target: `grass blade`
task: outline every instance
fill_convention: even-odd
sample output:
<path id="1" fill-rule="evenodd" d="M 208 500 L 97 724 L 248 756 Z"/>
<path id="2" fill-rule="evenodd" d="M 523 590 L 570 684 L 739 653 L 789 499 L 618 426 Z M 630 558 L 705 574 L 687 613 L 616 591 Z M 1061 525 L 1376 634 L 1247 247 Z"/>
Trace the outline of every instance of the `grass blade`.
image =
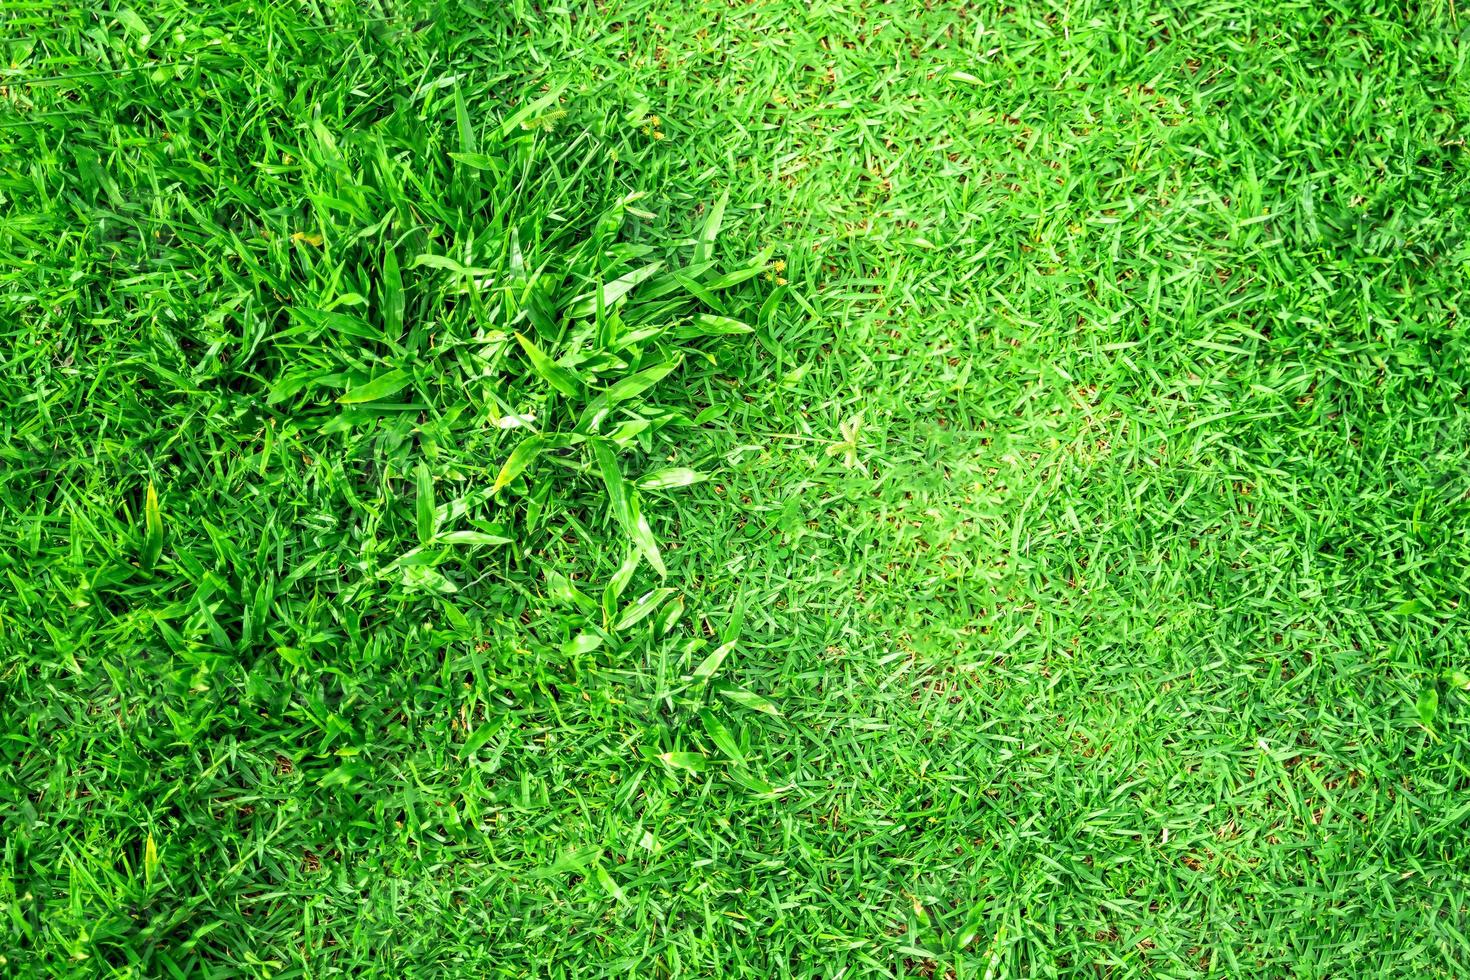
<path id="1" fill-rule="evenodd" d="M 672 588 L 662 587 L 651 591 L 625 605 L 613 627 L 617 631 L 626 630 L 649 616 L 676 590 Z"/>
<path id="2" fill-rule="evenodd" d="M 163 545 L 164 533 L 159 500 L 153 482 L 149 481 L 146 492 L 144 511 L 144 535 L 140 555 L 140 564 L 144 571 L 151 571 L 161 556 Z"/>
<path id="3" fill-rule="evenodd" d="M 633 544 L 662 578 L 667 573 L 650 526 L 642 513 L 637 493 L 626 482 L 621 472 L 609 441 L 600 439 L 593 443 L 593 448 L 615 518 Z"/>
<path id="4" fill-rule="evenodd" d="M 581 385 L 572 373 L 549 358 L 536 344 L 518 331 L 515 338 L 527 356 L 535 373 L 545 380 L 555 389 L 568 397 L 577 397 L 581 391 Z"/>
<path id="5" fill-rule="evenodd" d="M 548 568 L 544 573 L 548 594 L 555 600 L 565 605 L 581 609 L 587 612 L 596 612 L 598 607 L 596 602 L 582 592 L 565 576 Z"/>
<path id="6" fill-rule="evenodd" d="M 775 704 L 765 697 L 737 687 L 726 687 L 719 690 L 719 694 L 740 706 L 775 717 L 780 717 L 781 713 Z"/>
<path id="7" fill-rule="evenodd" d="M 708 475 L 692 469 L 680 467 L 670 467 L 658 470 L 641 478 L 637 484 L 639 488 L 659 490 L 686 487 L 708 480 Z"/>
<path id="8" fill-rule="evenodd" d="M 598 290 L 574 297 L 567 311 L 567 316 L 575 318 L 591 316 L 597 313 L 599 308 L 608 309 L 621 300 L 637 285 L 657 273 L 663 266 L 663 261 L 656 261 L 608 282 Z"/>
<path id="9" fill-rule="evenodd" d="M 692 752 L 665 752 L 658 756 L 659 760 L 669 767 L 696 773 L 706 771 L 709 767 L 709 762 L 703 754 Z"/>
<path id="10" fill-rule="evenodd" d="M 752 333 L 754 328 L 743 322 L 729 317 L 710 314 L 697 314 L 692 322 L 675 327 L 672 331 L 673 336 L 680 339 L 692 339 L 710 336 L 732 336 Z"/>
<path id="11" fill-rule="evenodd" d="M 693 253 L 692 262 L 697 263 L 708 261 L 712 258 L 714 246 L 720 232 L 725 212 L 729 202 L 729 192 L 728 187 L 710 209 Z"/>
<path id="12" fill-rule="evenodd" d="M 546 439 L 542 436 L 536 435 L 529 437 L 516 446 L 501 468 L 492 486 L 492 494 L 498 493 L 524 472 L 535 460 L 545 448 Z"/>
<path id="13" fill-rule="evenodd" d="M 337 399 L 340 404 L 353 405 L 379 401 L 396 394 L 411 382 L 411 375 L 400 369 L 395 369 L 356 388 L 350 390 Z"/>
<path id="14" fill-rule="evenodd" d="M 426 545 L 433 539 L 436 529 L 436 507 L 434 497 L 433 479 L 426 464 L 421 461 L 416 468 L 416 528 L 419 544 Z"/>
<path id="15" fill-rule="evenodd" d="M 738 764 L 743 765 L 746 760 L 731 732 L 709 708 L 701 708 L 699 712 L 702 727 L 713 743 L 730 759 Z"/>
<path id="16" fill-rule="evenodd" d="M 402 277 L 395 249 L 388 246 L 384 259 L 380 291 L 381 307 L 385 333 L 391 338 L 399 338 L 403 328 L 406 302 Z"/>
<path id="17" fill-rule="evenodd" d="M 498 546 L 512 544 L 512 539 L 503 536 L 472 530 L 461 530 L 447 533 L 438 537 L 437 541 L 445 544 L 479 546 Z"/>
<path id="18" fill-rule="evenodd" d="M 693 672 L 692 677 L 701 680 L 708 680 L 714 676 L 735 646 L 734 642 L 725 642 L 709 654 L 696 668 Z"/>

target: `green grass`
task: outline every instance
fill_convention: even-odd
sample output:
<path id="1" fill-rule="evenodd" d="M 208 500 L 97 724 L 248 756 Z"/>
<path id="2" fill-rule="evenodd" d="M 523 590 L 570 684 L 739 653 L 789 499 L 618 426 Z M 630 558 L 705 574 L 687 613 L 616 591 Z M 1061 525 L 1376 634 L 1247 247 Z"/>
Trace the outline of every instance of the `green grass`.
<path id="1" fill-rule="evenodd" d="M 1087 3 L 677 3 L 661 0 L 495 6 L 167 3 L 127 10 L 11 3 L 0 28 L 0 767 L 0 971 L 22 976 L 1421 976 L 1470 969 L 1470 678 L 1463 606 L 1470 583 L 1470 337 L 1458 317 L 1470 255 L 1467 26 L 1449 4 L 1172 3 L 1149 10 Z"/>

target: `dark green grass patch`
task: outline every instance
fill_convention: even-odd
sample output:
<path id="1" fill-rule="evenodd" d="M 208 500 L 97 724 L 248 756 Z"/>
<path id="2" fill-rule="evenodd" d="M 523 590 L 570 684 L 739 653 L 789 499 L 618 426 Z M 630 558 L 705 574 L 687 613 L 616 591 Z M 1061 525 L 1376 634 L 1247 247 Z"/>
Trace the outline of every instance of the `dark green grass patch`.
<path id="1" fill-rule="evenodd" d="M 715 677 L 739 629 L 729 596 L 716 609 L 688 608 L 680 585 L 698 575 L 661 513 L 667 500 L 707 475 L 679 463 L 678 442 L 704 424 L 721 347 L 751 334 L 742 286 L 766 270 L 763 256 L 717 256 L 718 210 L 685 242 L 641 234 L 637 123 L 569 118 L 563 90 L 525 81 L 504 59 L 495 19 L 447 23 L 303 11 L 223 8 L 204 14 L 17 11 L 9 23 L 28 27 L 6 117 L 3 429 L 4 601 L 7 964 L 21 972 L 276 973 L 403 961 L 482 970 L 527 930 L 504 921 L 477 943 L 447 919 L 534 910 L 585 877 L 600 901 L 619 891 L 601 856 L 610 843 L 562 810 L 567 779 L 601 778 L 611 765 L 698 772 L 710 763 L 663 734 L 677 726 L 710 733 L 738 755 L 724 717 L 770 704 Z M 673 663 L 662 716 L 627 710 L 612 670 L 656 650 Z M 556 752 L 558 808 L 549 805 L 553 782 L 518 759 Z M 394 881 L 409 882 L 410 921 L 396 907 Z"/>

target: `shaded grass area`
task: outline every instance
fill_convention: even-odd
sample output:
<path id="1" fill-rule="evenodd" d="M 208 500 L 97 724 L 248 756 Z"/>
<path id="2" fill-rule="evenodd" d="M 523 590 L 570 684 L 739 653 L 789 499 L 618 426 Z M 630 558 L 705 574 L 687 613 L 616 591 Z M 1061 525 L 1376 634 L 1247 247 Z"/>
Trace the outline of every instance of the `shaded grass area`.
<path id="1" fill-rule="evenodd" d="M 1463 598 L 1470 561 L 1464 326 L 1466 77 L 1460 27 L 1447 6 L 1180 4 L 1145 13 L 1085 5 L 657 3 L 372 15 L 291 7 L 103 16 L 38 8 L 10 15 L 28 34 L 6 54 L 30 79 L 88 71 L 99 57 L 128 72 L 22 86 L 7 74 L 3 307 L 7 328 L 0 511 L 11 540 L 0 626 L 5 648 L 8 959 L 20 971 L 317 975 L 340 971 L 781 976 L 1459 974 L 1466 958 Z M 578 299 L 659 260 L 614 317 Z M 620 381 L 678 365 L 589 427 L 589 408 Z M 656 471 L 640 495 L 668 577 L 658 577 L 625 491 Z M 512 448 L 545 430 L 536 464 L 492 493 Z M 148 482 L 159 488 L 162 550 L 149 569 Z"/>
<path id="2" fill-rule="evenodd" d="M 38 76 L 12 96 L 7 162 L 5 444 L 6 597 L 0 615 L 5 640 L 8 962 L 20 972 L 281 973 L 402 963 L 478 972 L 536 934 L 511 920 L 469 928 L 464 919 L 533 911 L 575 874 L 613 885 L 596 844 L 551 799 L 608 765 L 698 765 L 703 759 L 657 746 L 667 720 L 623 707 L 612 668 L 659 640 L 692 658 L 707 644 L 663 577 L 690 575 L 691 561 L 653 533 L 664 499 L 705 476 L 677 463 L 679 432 L 701 427 L 722 338 L 754 329 L 722 314 L 761 311 L 734 294 L 766 268 L 762 259 L 716 260 L 717 221 L 689 243 L 638 235 L 636 149 L 559 108 L 560 92 L 521 80 L 496 21 L 394 18 L 226 7 L 97 20 L 90 13 L 14 15 L 39 38 L 22 52 Z M 766 706 L 754 693 L 722 685 L 679 700 L 680 716 L 715 732 L 735 705 Z M 518 762 L 576 742 L 550 769 Z M 670 374 L 682 383 L 671 398 L 650 400 Z M 72 71 L 103 56 L 115 71 Z"/>

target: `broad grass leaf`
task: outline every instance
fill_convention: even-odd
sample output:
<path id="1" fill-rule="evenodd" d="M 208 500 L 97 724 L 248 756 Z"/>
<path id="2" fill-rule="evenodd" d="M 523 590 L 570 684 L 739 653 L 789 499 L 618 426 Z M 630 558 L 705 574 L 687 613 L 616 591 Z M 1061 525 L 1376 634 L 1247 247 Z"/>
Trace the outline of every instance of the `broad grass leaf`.
<path id="1" fill-rule="evenodd" d="M 433 539 L 436 528 L 436 509 L 432 476 L 426 464 L 421 461 L 416 466 L 416 529 L 419 542 L 426 545 Z"/>
<path id="2" fill-rule="evenodd" d="M 603 848 L 597 845 L 587 845 L 582 847 L 565 851 L 558 855 L 555 860 L 539 869 L 527 872 L 525 877 L 534 878 L 549 877 L 579 871 L 595 861 L 600 859 L 603 853 Z"/>
<path id="3" fill-rule="evenodd" d="M 567 317 L 584 317 L 593 315 L 598 309 L 611 307 L 625 296 L 636 286 L 658 272 L 663 265 L 663 261 L 655 261 L 606 283 L 598 290 L 574 297 L 567 310 Z"/>
<path id="4" fill-rule="evenodd" d="M 532 341 L 517 331 L 515 338 L 527 356 L 535 373 L 557 390 L 568 397 L 577 397 L 581 391 L 581 385 L 573 374 L 565 368 L 557 364 Z"/>
<path id="5" fill-rule="evenodd" d="M 150 886 L 160 863 L 159 852 L 154 835 L 150 832 L 146 839 L 144 855 L 144 870 L 145 884 Z"/>
<path id="6" fill-rule="evenodd" d="M 631 495 L 632 534 L 636 545 L 661 579 L 667 576 L 667 570 L 651 527 L 641 508 L 641 499 L 635 490 Z"/>
<path id="7" fill-rule="evenodd" d="M 775 704 L 763 696 L 735 687 L 728 687 L 718 690 L 720 694 L 736 704 L 746 708 L 776 717 L 780 717 L 781 713 Z"/>
<path id="8" fill-rule="evenodd" d="M 695 316 L 692 322 L 676 326 L 671 332 L 674 337 L 681 339 L 692 339 L 708 336 L 726 336 L 753 333 L 753 328 L 741 321 L 729 317 L 702 313 Z"/>
<path id="9" fill-rule="evenodd" d="M 729 620 L 721 635 L 721 641 L 726 644 L 731 644 L 738 639 L 745 619 L 746 604 L 743 595 L 738 595 L 734 601 Z"/>
<path id="10" fill-rule="evenodd" d="M 401 584 L 408 592 L 430 592 L 453 593 L 458 591 L 458 587 L 434 567 L 426 564 L 412 564 L 401 567 Z"/>
<path id="11" fill-rule="evenodd" d="M 507 721 L 508 715 L 503 714 L 489 720 L 477 728 L 464 743 L 461 752 L 461 759 L 470 756 L 487 743 L 496 734 L 503 728 Z"/>
<path id="12" fill-rule="evenodd" d="M 615 517 L 632 543 L 661 577 L 666 576 L 667 572 L 650 526 L 641 511 L 641 506 L 636 491 L 630 488 L 623 477 L 610 443 L 605 440 L 599 440 L 593 443 L 594 454 L 599 465 Z"/>
<path id="13" fill-rule="evenodd" d="M 707 289 L 713 291 L 726 289 L 760 275 L 766 271 L 773 250 L 768 247 L 752 258 L 747 265 L 739 269 L 705 281 L 702 285 Z"/>
<path id="14" fill-rule="evenodd" d="M 731 732 L 709 708 L 700 708 L 699 715 L 702 726 L 714 745 L 729 758 L 738 764 L 745 764 L 745 758 Z"/>
<path id="15" fill-rule="evenodd" d="M 562 648 L 564 653 L 569 656 L 576 656 L 593 652 L 605 644 L 603 638 L 593 633 L 581 633 L 564 643 Z"/>
<path id="16" fill-rule="evenodd" d="M 640 552 L 635 548 L 629 548 L 620 567 L 609 580 L 603 592 L 602 601 L 602 608 L 605 621 L 611 622 L 619 599 L 629 583 L 638 566 L 640 559 Z"/>
<path id="17" fill-rule="evenodd" d="M 600 397 L 610 405 L 615 405 L 638 396 L 656 384 L 674 370 L 678 365 L 678 359 L 649 367 L 618 381 L 604 392 Z"/>
<path id="18" fill-rule="evenodd" d="M 680 467 L 668 467 L 649 474 L 641 478 L 637 485 L 642 489 L 658 490 L 685 487 L 708 480 L 707 474 L 692 469 Z"/>
<path id="19" fill-rule="evenodd" d="M 310 335 L 316 336 L 325 332 L 346 337 L 352 337 L 381 343 L 384 339 L 381 330 L 357 317 L 343 313 L 310 309 L 292 310 L 292 318 L 304 321 L 303 331 L 315 326 Z"/>
<path id="20" fill-rule="evenodd" d="M 545 438 L 538 435 L 526 438 L 515 448 L 502 466 L 492 486 L 492 493 L 497 493 L 523 473 L 535 460 L 543 450 L 545 445 Z"/>
<path id="21" fill-rule="evenodd" d="M 624 606 L 612 629 L 620 631 L 627 629 L 651 615 L 676 589 L 663 587 L 648 592 Z"/>
<path id="22" fill-rule="evenodd" d="M 499 170 L 503 163 L 496 158 L 488 155 L 476 152 L 461 151 L 448 153 L 451 159 L 471 169 L 482 171 L 493 170 Z"/>
<path id="23" fill-rule="evenodd" d="M 596 603 L 581 591 L 565 576 L 548 568 L 544 573 L 548 594 L 558 602 L 581 609 L 587 612 L 595 612 L 598 608 Z"/>
<path id="24" fill-rule="evenodd" d="M 655 632 L 659 636 L 667 635 L 674 627 L 683 614 L 685 606 L 683 597 L 676 597 L 667 606 L 660 615 Z"/>
<path id="25" fill-rule="evenodd" d="M 507 117 L 502 123 L 500 129 L 500 136 L 503 138 L 512 134 L 524 123 L 537 117 L 545 110 L 557 103 L 565 89 L 565 85 L 558 85 L 540 98 L 528 103 Z"/>
<path id="26" fill-rule="evenodd" d="M 119 8 L 114 11 L 115 18 L 132 34 L 146 37 L 150 32 L 146 24 L 136 12 L 129 8 Z"/>
<path id="27" fill-rule="evenodd" d="M 709 654 L 694 670 L 692 676 L 697 679 L 705 680 L 714 676 L 735 646 L 734 642 L 725 642 Z"/>
<path id="28" fill-rule="evenodd" d="M 159 560 L 163 546 L 164 532 L 159 501 L 154 484 L 150 481 L 146 490 L 144 510 L 144 534 L 140 554 L 140 565 L 146 571 L 151 571 Z"/>
<path id="29" fill-rule="evenodd" d="M 438 541 L 445 544 L 495 546 L 511 544 L 513 539 L 502 536 L 474 530 L 462 530 L 447 533 L 438 537 Z"/>
<path id="30" fill-rule="evenodd" d="M 411 382 L 411 375 L 400 369 L 395 369 L 343 394 L 337 401 L 342 404 L 351 405 L 379 401 L 397 393 Z"/>
<path id="31" fill-rule="evenodd" d="M 598 440 L 593 443 L 593 451 L 598 464 L 615 518 L 626 528 L 630 523 L 630 491 L 624 479 L 611 446 L 605 440 Z"/>
<path id="32" fill-rule="evenodd" d="M 668 767 L 695 772 L 703 772 L 709 768 L 709 762 L 703 754 L 692 752 L 663 752 L 656 757 Z"/>
<path id="33" fill-rule="evenodd" d="M 390 338 L 397 338 L 403 329 L 406 301 L 402 277 L 395 249 L 388 247 L 385 254 L 380 288 L 381 308 L 385 331 Z"/>
<path id="34" fill-rule="evenodd" d="M 626 895 L 600 862 L 595 867 L 595 875 L 603 889 L 607 892 L 609 896 L 619 903 L 627 902 Z"/>
<path id="35" fill-rule="evenodd" d="M 721 229 L 725 212 L 729 202 L 729 192 L 728 187 L 710 208 L 693 253 L 692 262 L 696 263 L 708 261 L 713 257 L 714 246 Z"/>
<path id="36" fill-rule="evenodd" d="M 1420 723 L 1426 728 L 1432 728 L 1438 712 L 1439 704 L 1439 695 L 1437 687 L 1431 684 L 1423 687 L 1418 696 L 1416 703 L 1416 710 Z"/>
<path id="37" fill-rule="evenodd" d="M 753 775 L 741 768 L 731 768 L 726 771 L 728 778 L 733 782 L 760 797 L 772 797 L 790 787 L 778 788 L 758 777 Z"/>
<path id="38" fill-rule="evenodd" d="M 347 786 L 363 781 L 369 771 L 366 765 L 359 763 L 347 763 L 337 767 L 326 774 L 319 780 L 319 785 L 324 788 Z"/>
<path id="39" fill-rule="evenodd" d="M 484 275 L 489 274 L 494 270 L 470 268 L 447 256 L 431 253 L 421 253 L 415 257 L 408 268 L 413 269 L 421 267 L 426 267 L 450 272 L 459 275 Z"/>

